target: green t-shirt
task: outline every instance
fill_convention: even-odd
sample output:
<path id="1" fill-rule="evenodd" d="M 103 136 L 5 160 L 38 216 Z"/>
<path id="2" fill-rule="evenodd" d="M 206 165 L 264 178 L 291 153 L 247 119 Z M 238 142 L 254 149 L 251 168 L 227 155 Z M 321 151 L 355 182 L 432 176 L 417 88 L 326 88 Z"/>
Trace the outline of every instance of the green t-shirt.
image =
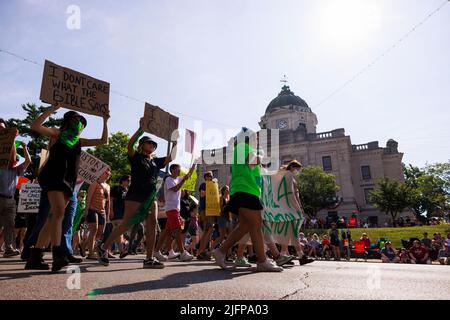
<path id="1" fill-rule="evenodd" d="M 261 194 L 261 178 L 260 165 L 256 165 L 253 170 L 247 162 L 247 158 L 250 153 L 255 153 L 255 151 L 249 144 L 245 143 L 238 143 L 233 152 L 232 179 L 231 178 L 230 196 L 238 192 L 242 192 L 254 195 L 260 198 Z"/>

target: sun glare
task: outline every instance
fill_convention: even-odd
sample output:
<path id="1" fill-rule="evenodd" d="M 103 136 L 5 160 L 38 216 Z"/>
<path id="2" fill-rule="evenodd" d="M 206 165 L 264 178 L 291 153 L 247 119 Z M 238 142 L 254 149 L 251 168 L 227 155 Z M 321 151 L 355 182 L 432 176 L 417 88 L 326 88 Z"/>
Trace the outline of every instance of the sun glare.
<path id="1" fill-rule="evenodd" d="M 318 26 L 320 35 L 324 41 L 334 46 L 350 47 L 356 43 L 360 43 L 368 38 L 372 32 L 379 28 L 381 23 L 381 15 L 379 6 L 372 1 L 366 0 L 330 0 L 322 3 L 318 12 Z"/>

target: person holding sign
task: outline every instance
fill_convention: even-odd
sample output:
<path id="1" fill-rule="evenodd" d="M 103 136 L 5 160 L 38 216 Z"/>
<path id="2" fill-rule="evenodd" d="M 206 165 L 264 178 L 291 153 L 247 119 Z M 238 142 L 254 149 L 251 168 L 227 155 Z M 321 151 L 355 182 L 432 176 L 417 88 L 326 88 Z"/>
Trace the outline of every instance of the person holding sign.
<path id="1" fill-rule="evenodd" d="M 31 129 L 41 134 L 50 138 L 49 158 L 41 170 L 38 176 L 38 181 L 42 189 L 42 192 L 47 195 L 50 205 L 50 214 L 45 226 L 41 231 L 36 246 L 30 252 L 30 256 L 27 264 L 29 268 L 34 267 L 45 269 L 45 265 L 42 261 L 43 249 L 47 246 L 48 232 L 50 232 L 53 259 L 52 270 L 54 272 L 58 271 L 69 264 L 66 253 L 61 247 L 62 226 L 65 210 L 74 194 L 74 190 L 76 185 L 81 151 L 81 147 L 95 146 L 106 144 L 108 140 L 108 133 L 107 122 L 109 118 L 109 113 L 105 114 L 103 120 L 103 131 L 101 139 L 84 139 L 79 137 L 87 124 L 86 119 L 78 113 L 74 111 L 69 111 L 64 114 L 62 123 L 60 128 L 50 128 L 43 126 L 44 121 L 52 114 L 60 108 L 60 105 L 54 105 L 49 108 L 33 122 Z"/>
<path id="2" fill-rule="evenodd" d="M 10 157 L 9 165 L 6 169 L 0 170 L 0 230 L 3 228 L 5 247 L 5 251 L 3 255 L 4 258 L 15 256 L 20 254 L 20 252 L 13 248 L 14 240 L 16 206 L 16 202 L 14 198 L 18 177 L 23 174 L 31 163 L 31 159 L 27 149 L 26 143 L 21 142 L 24 151 L 25 161 L 20 165 L 15 167 L 15 162 L 16 148 L 15 143 L 12 147 L 11 158 Z"/>
<path id="3" fill-rule="evenodd" d="M 209 184 L 213 190 L 216 189 L 218 190 L 217 182 L 213 180 L 213 171 L 209 171 L 204 174 L 204 178 L 205 182 L 200 185 L 199 190 L 200 195 L 199 206 L 200 218 L 203 225 L 203 232 L 200 241 L 199 252 L 198 250 L 197 260 L 210 260 L 211 256 L 206 250 L 208 244 L 210 240 L 212 234 L 214 230 L 213 227 L 217 220 L 217 216 L 209 216 L 206 214 L 207 200 L 207 185 Z M 220 200 L 218 200 L 217 203 L 218 210 L 216 211 L 220 214 Z M 210 203 L 214 203 L 214 201 L 207 201 Z M 218 197 L 218 191 L 217 194 Z"/>
<path id="4" fill-rule="evenodd" d="M 112 233 L 106 241 L 97 245 L 97 248 L 100 255 L 99 262 L 105 266 L 109 265 L 108 252 L 114 242 L 133 225 L 138 224 L 146 219 L 146 252 L 147 256 L 143 263 L 143 268 L 163 268 L 165 265 L 153 256 L 156 237 L 157 209 L 156 193 L 157 195 L 157 178 L 160 170 L 170 163 L 172 160 L 171 154 L 176 154 L 176 141 L 173 142 L 173 147 L 171 151 L 166 157 L 156 158 L 153 154 L 157 147 L 157 143 L 147 136 L 140 137 L 144 132 L 145 121 L 142 117 L 140 120 L 140 126 L 128 142 L 128 159 L 131 165 L 131 178 L 132 182 L 125 199 L 125 208 L 123 220 L 121 225 L 114 229 Z M 137 151 L 134 147 L 139 138 Z"/>
<path id="5" fill-rule="evenodd" d="M 180 261 L 189 261 L 193 259 L 193 256 L 188 253 L 184 248 L 180 211 L 181 195 L 181 189 L 185 181 L 189 179 L 195 169 L 196 164 L 194 163 L 187 174 L 180 179 L 179 176 L 181 167 L 177 164 L 172 164 L 170 167 L 171 176 L 167 177 L 164 185 L 165 207 L 167 218 L 166 228 L 168 233 L 172 234 L 172 236 L 177 242 L 180 253 Z"/>
<path id="6" fill-rule="evenodd" d="M 260 200 L 261 192 L 261 164 L 262 156 L 256 152 L 258 141 L 257 133 L 253 132 L 247 128 L 243 128 L 236 138 L 236 142 L 233 153 L 232 175 L 230 189 L 230 200 L 227 208 L 232 212 L 239 215 L 239 223 L 237 227 L 229 236 L 219 249 L 214 249 L 215 263 L 223 269 L 228 269 L 225 263 L 225 258 L 226 254 L 243 236 L 249 232 L 258 259 L 257 266 L 257 271 L 264 272 L 278 272 L 283 271 L 283 268 L 277 266 L 268 260 L 265 253 L 264 246 L 262 228 L 262 213 L 263 207 Z"/>

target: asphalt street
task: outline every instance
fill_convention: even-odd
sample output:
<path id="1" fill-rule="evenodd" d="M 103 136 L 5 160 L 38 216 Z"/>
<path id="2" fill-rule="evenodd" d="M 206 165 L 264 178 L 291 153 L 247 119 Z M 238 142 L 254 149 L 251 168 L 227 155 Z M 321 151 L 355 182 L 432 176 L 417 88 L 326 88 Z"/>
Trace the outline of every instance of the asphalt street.
<path id="1" fill-rule="evenodd" d="M 211 262 L 198 261 L 184 262 L 167 262 L 164 270 L 142 269 L 142 256 L 131 256 L 121 260 L 117 259 L 112 261 L 109 267 L 104 267 L 93 261 L 86 261 L 76 267 L 75 273 L 64 271 L 54 274 L 48 271 L 24 271 L 24 263 L 17 258 L 0 258 L 0 299 L 121 299 L 175 299 L 188 300 L 219 299 L 246 300 L 250 299 L 265 300 L 292 299 L 296 300 L 311 299 L 430 299 L 450 299 L 450 267 L 438 265 L 383 264 L 374 262 L 320 261 L 304 266 L 295 265 L 279 273 L 255 273 L 255 267 L 226 271 L 221 270 Z"/>

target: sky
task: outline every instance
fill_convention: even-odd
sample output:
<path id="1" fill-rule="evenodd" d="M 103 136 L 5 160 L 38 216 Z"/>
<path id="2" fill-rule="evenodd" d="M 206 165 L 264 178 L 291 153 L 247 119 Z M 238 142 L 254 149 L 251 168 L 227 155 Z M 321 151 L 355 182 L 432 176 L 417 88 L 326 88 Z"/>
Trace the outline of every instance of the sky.
<path id="1" fill-rule="evenodd" d="M 202 139 L 200 148 L 222 147 L 243 125 L 256 130 L 268 104 L 280 92 L 282 76 L 286 74 L 291 90 L 306 101 L 318 118 L 317 133 L 343 127 L 355 145 L 378 140 L 383 147 L 390 138 L 399 142 L 399 151 L 404 153 L 403 161 L 417 166 L 450 160 L 450 2 L 412 32 L 411 29 L 442 4 L 444 0 L 273 0 L 105 1 L 25 0 L 0 2 L 0 49 L 10 51 L 43 65 L 45 59 L 109 82 L 113 92 L 110 97 L 110 132 L 122 131 L 131 134 L 136 130 L 144 109 L 144 101 L 157 105 L 180 118 L 180 127 L 196 131 Z M 21 105 L 28 102 L 38 104 L 43 67 L 0 52 L 0 118 L 24 117 Z M 86 138 L 101 136 L 102 118 L 87 116 L 89 124 L 84 134 Z M 157 149 L 160 156 L 166 152 L 165 142 L 159 140 L 161 147 Z M 351 79 L 349 83 L 330 97 L 326 98 Z M 132 97 L 138 101 L 123 97 L 116 92 Z"/>

